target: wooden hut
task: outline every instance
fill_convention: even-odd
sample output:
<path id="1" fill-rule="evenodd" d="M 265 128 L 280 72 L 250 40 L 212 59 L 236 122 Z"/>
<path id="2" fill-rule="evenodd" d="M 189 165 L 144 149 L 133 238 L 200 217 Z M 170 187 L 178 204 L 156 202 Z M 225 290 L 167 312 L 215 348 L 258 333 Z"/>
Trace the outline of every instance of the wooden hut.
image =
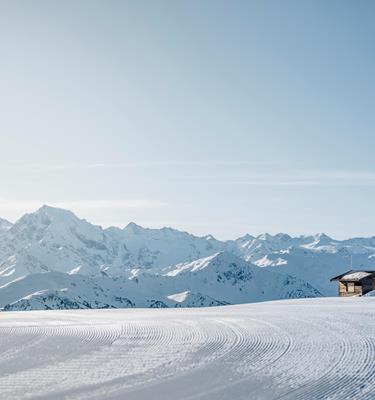
<path id="1" fill-rule="evenodd" d="M 357 296 L 361 296 L 375 289 L 375 270 L 350 270 L 331 279 L 331 281 L 339 280 L 339 296 L 344 297 Z"/>

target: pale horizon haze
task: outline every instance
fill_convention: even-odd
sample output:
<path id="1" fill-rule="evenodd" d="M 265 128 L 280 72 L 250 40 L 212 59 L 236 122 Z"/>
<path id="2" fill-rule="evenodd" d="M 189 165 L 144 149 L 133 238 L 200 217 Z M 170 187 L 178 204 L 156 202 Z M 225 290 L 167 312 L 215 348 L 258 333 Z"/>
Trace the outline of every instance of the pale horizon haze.
<path id="1" fill-rule="evenodd" d="M 113 225 L 123 227 L 131 221 L 146 227 L 170 226 L 199 235 L 212 234 L 219 239 L 231 239 L 246 234 L 285 232 L 294 235 L 322 232 L 337 238 L 375 235 L 375 111 L 375 1 L 353 1 L 251 1 L 109 0 L 45 1 L 0 0 L 0 216 L 13 221 L 45 204 L 69 209 L 82 218 L 105 227 Z"/>

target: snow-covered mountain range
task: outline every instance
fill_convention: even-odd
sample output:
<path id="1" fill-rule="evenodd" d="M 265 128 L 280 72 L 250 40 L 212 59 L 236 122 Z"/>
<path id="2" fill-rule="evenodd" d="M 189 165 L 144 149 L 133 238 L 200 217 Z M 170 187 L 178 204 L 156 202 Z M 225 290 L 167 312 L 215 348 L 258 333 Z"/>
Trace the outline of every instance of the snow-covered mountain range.
<path id="1" fill-rule="evenodd" d="M 211 236 L 199 237 L 170 228 L 150 229 L 131 223 L 122 229 L 114 227 L 104 229 L 79 218 L 70 211 L 44 206 L 33 213 L 25 215 L 14 224 L 0 218 L 0 308 L 9 309 L 138 307 L 191 307 L 241 303 L 284 298 L 328 296 L 336 295 L 336 285 L 329 282 L 330 278 L 348 269 L 351 263 L 356 267 L 375 268 L 375 238 L 357 238 L 339 241 L 322 234 L 308 236 L 292 237 L 286 234 L 252 236 L 248 235 L 232 241 L 220 241 Z"/>

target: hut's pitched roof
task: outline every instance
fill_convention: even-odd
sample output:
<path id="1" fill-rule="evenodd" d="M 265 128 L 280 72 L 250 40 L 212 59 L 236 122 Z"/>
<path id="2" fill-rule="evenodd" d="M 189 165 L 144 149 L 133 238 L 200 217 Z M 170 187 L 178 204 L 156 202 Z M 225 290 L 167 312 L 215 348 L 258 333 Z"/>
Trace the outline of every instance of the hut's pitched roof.
<path id="1" fill-rule="evenodd" d="M 332 278 L 330 281 L 338 280 L 343 281 L 357 282 L 370 277 L 375 277 L 375 270 L 350 270 L 342 274 Z"/>

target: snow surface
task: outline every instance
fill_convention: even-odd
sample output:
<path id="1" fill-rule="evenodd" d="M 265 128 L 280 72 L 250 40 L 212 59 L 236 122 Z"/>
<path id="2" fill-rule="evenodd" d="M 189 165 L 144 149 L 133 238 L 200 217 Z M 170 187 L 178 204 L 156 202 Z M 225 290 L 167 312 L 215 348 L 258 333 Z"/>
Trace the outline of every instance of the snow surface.
<path id="1" fill-rule="evenodd" d="M 9 312 L 0 314 L 0 399 L 67 399 L 188 400 L 295 399 L 373 399 L 375 391 L 375 299 L 362 297 L 347 299 L 304 299 L 210 308 L 144 310 L 140 309 Z"/>

